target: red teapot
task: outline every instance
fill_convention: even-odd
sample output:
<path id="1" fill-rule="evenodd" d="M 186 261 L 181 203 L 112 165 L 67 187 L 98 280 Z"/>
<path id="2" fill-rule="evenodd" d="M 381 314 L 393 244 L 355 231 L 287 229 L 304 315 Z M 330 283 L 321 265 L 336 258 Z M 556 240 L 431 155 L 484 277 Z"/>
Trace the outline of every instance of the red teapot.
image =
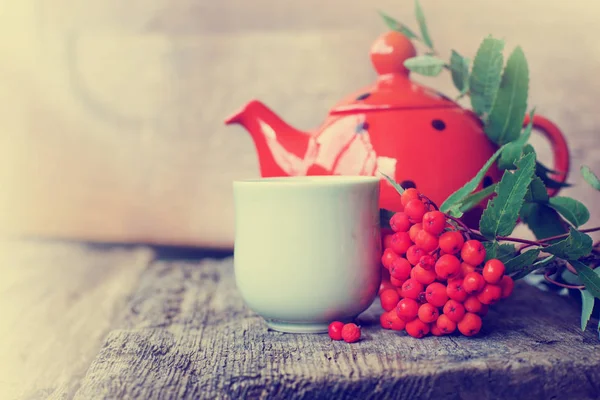
<path id="1" fill-rule="evenodd" d="M 405 60 L 417 54 L 412 42 L 400 33 L 392 31 L 381 35 L 371 47 L 370 56 L 378 77 L 375 83 L 348 96 L 333 107 L 322 126 L 311 132 L 302 132 L 288 125 L 261 102 L 254 100 L 226 120 L 226 124 L 241 124 L 251 133 L 258 153 L 261 175 L 265 177 L 303 175 L 374 175 L 381 172 L 393 178 L 405 188 L 415 187 L 439 204 L 473 177 L 498 148 L 484 133 L 482 121 L 472 111 L 465 109 L 441 93 L 410 80 L 409 71 L 404 65 Z M 569 153 L 566 141 L 559 129 L 545 118 L 535 114 L 532 125 L 541 131 L 551 143 L 554 155 L 553 178 L 564 183 L 569 169 Z M 382 177 L 380 193 L 380 207 L 399 212 L 403 208 L 395 189 Z M 492 165 L 477 190 L 499 181 L 502 172 Z M 550 194 L 555 195 L 557 190 L 553 189 Z"/>

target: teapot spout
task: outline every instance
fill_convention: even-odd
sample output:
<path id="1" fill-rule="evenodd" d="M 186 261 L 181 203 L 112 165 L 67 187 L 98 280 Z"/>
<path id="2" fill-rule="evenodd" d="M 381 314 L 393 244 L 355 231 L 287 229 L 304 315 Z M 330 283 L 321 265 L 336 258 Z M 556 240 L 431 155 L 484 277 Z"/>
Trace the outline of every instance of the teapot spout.
<path id="1" fill-rule="evenodd" d="M 316 143 L 310 134 L 303 132 L 292 127 L 279 118 L 272 110 L 257 100 L 253 100 L 225 120 L 226 125 L 237 124 L 242 125 L 250 134 L 254 142 L 259 160 L 262 177 L 277 176 L 305 175 L 308 167 L 312 162 L 313 156 L 316 152 Z"/>

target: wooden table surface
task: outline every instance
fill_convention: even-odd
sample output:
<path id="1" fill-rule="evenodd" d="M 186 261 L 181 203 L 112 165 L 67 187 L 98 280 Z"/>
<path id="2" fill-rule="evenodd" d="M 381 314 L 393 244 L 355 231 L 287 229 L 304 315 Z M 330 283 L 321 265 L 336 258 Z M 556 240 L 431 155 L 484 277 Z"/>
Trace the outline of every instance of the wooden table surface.
<path id="1" fill-rule="evenodd" d="M 308 131 L 319 127 L 332 106 L 347 94 L 372 83 L 376 76 L 367 53 L 374 39 L 387 29 L 376 12 L 380 8 L 417 30 L 412 0 L 310 0 L 296 1 L 266 0 L 101 0 L 8 0 L 0 15 L 0 104 L 4 111 L 0 119 L 0 231 L 111 241 L 130 241 L 232 247 L 234 222 L 231 181 L 259 176 L 258 162 L 250 135 L 240 127 L 223 125 L 224 118 L 253 98 L 261 99 L 293 127 Z M 452 47 L 472 58 L 481 40 L 489 34 L 506 39 L 506 54 L 521 44 L 530 66 L 530 106 L 556 123 L 567 134 L 575 172 L 582 162 L 600 171 L 600 162 L 590 150 L 599 145 L 597 99 L 600 88 L 600 45 L 597 24 L 600 2 L 592 0 L 551 1 L 545 0 L 421 0 L 434 43 L 442 57 L 449 57 Z M 438 78 L 413 77 L 451 97 L 457 94 L 446 71 Z M 540 139 L 535 144 L 543 160 L 550 160 L 548 146 Z M 590 192 L 579 193 L 588 205 L 594 200 Z M 578 173 L 572 173 L 568 180 L 579 185 Z M 600 224 L 600 214 L 595 214 L 593 223 Z"/>
<path id="2" fill-rule="evenodd" d="M 479 337 L 430 337 L 420 340 L 379 328 L 377 313 L 381 311 L 377 302 L 358 318 L 363 328 L 363 340 L 354 344 L 331 341 L 326 334 L 298 335 L 270 332 L 260 318 L 246 308 L 235 287 L 231 258 L 185 261 L 161 258 L 152 248 L 97 246 L 73 243 L 29 242 L 2 243 L 0 265 L 0 307 L 3 319 L 0 329 L 0 399 L 10 399 L 222 398 L 226 399 L 259 398 L 349 399 L 353 398 L 444 399 L 592 399 L 600 397 L 600 341 L 594 325 L 583 334 L 579 328 L 579 309 L 576 300 L 545 292 L 521 282 L 511 298 L 490 310 Z"/>

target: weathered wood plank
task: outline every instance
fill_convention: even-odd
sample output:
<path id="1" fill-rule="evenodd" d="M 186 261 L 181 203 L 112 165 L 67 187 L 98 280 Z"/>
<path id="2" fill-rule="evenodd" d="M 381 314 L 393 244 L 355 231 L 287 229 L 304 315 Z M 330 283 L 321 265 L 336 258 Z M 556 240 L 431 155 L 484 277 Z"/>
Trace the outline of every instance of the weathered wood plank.
<path id="1" fill-rule="evenodd" d="M 56 399 L 71 398 L 78 387 L 79 382 L 99 349 L 117 316 L 121 311 L 128 295 L 152 256 L 152 252 L 147 248 L 123 249 L 116 248 L 100 250 L 89 246 L 59 243 L 21 242 L 0 242 L 0 313 L 2 320 L 0 327 L 0 398 Z"/>
<path id="2" fill-rule="evenodd" d="M 156 263 L 151 265 L 132 297 L 120 328 L 111 332 L 98 356 L 89 369 L 75 398 L 312 398 L 485 399 L 497 398 L 558 399 L 570 398 L 591 399 L 600 396 L 600 343 L 593 329 L 584 334 L 579 331 L 578 311 L 573 301 L 540 291 L 524 284 L 518 285 L 515 296 L 488 313 L 481 336 L 476 338 L 452 337 L 417 339 L 378 328 L 377 303 L 360 317 L 365 339 L 354 345 L 331 341 L 327 335 L 293 335 L 268 331 L 262 320 L 245 307 L 235 288 L 230 259 L 223 262 L 207 261 L 200 264 L 184 263 Z"/>
<path id="3" fill-rule="evenodd" d="M 381 8 L 417 30 L 412 1 L 384 0 L 306 0 L 298 2 L 271 0 L 137 0 L 23 0 L 3 2 L 0 17 L 0 107 L 5 110 L 0 119 L 0 231 L 110 241 L 138 241 L 232 247 L 234 222 L 231 180 L 258 176 L 258 163 L 250 137 L 241 128 L 223 126 L 223 119 L 251 98 L 258 97 L 296 128 L 308 130 L 319 126 L 330 107 L 343 96 L 373 81 L 374 75 L 368 56 L 369 45 L 385 27 L 375 11 Z M 600 171 L 600 160 L 589 150 L 598 147 L 597 127 L 600 123 L 596 102 L 600 81 L 595 77 L 600 69 L 596 22 L 600 3 L 588 0 L 557 1 L 519 0 L 517 13 L 512 3 L 474 0 L 437 1 L 422 0 L 433 41 L 441 56 L 448 57 L 452 48 L 472 58 L 481 39 L 489 34 L 507 39 L 507 53 L 518 44 L 523 47 L 531 69 L 530 104 L 562 127 L 573 149 L 574 165 L 585 162 Z M 452 96 L 456 94 L 448 74 L 438 78 L 414 77 Z M 587 205 L 595 204 L 591 192 L 581 194 Z M 590 224 L 600 222 L 596 208 Z M 551 152 L 541 150 L 542 157 L 548 159 Z"/>

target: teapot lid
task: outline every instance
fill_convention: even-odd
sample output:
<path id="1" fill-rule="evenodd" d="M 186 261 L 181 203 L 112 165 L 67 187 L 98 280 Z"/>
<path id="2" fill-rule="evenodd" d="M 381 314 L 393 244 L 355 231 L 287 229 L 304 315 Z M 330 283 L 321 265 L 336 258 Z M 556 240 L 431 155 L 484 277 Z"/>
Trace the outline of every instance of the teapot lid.
<path id="1" fill-rule="evenodd" d="M 373 44 L 370 50 L 370 57 L 373 65 L 378 75 L 376 82 L 351 94 L 334 106 L 330 112 L 331 114 L 360 112 L 380 110 L 455 107 L 459 107 L 454 101 L 434 90 L 412 81 L 409 78 L 410 71 L 404 65 L 404 60 L 416 56 L 416 51 L 410 39 L 396 31 L 389 31 L 380 36 Z"/>

